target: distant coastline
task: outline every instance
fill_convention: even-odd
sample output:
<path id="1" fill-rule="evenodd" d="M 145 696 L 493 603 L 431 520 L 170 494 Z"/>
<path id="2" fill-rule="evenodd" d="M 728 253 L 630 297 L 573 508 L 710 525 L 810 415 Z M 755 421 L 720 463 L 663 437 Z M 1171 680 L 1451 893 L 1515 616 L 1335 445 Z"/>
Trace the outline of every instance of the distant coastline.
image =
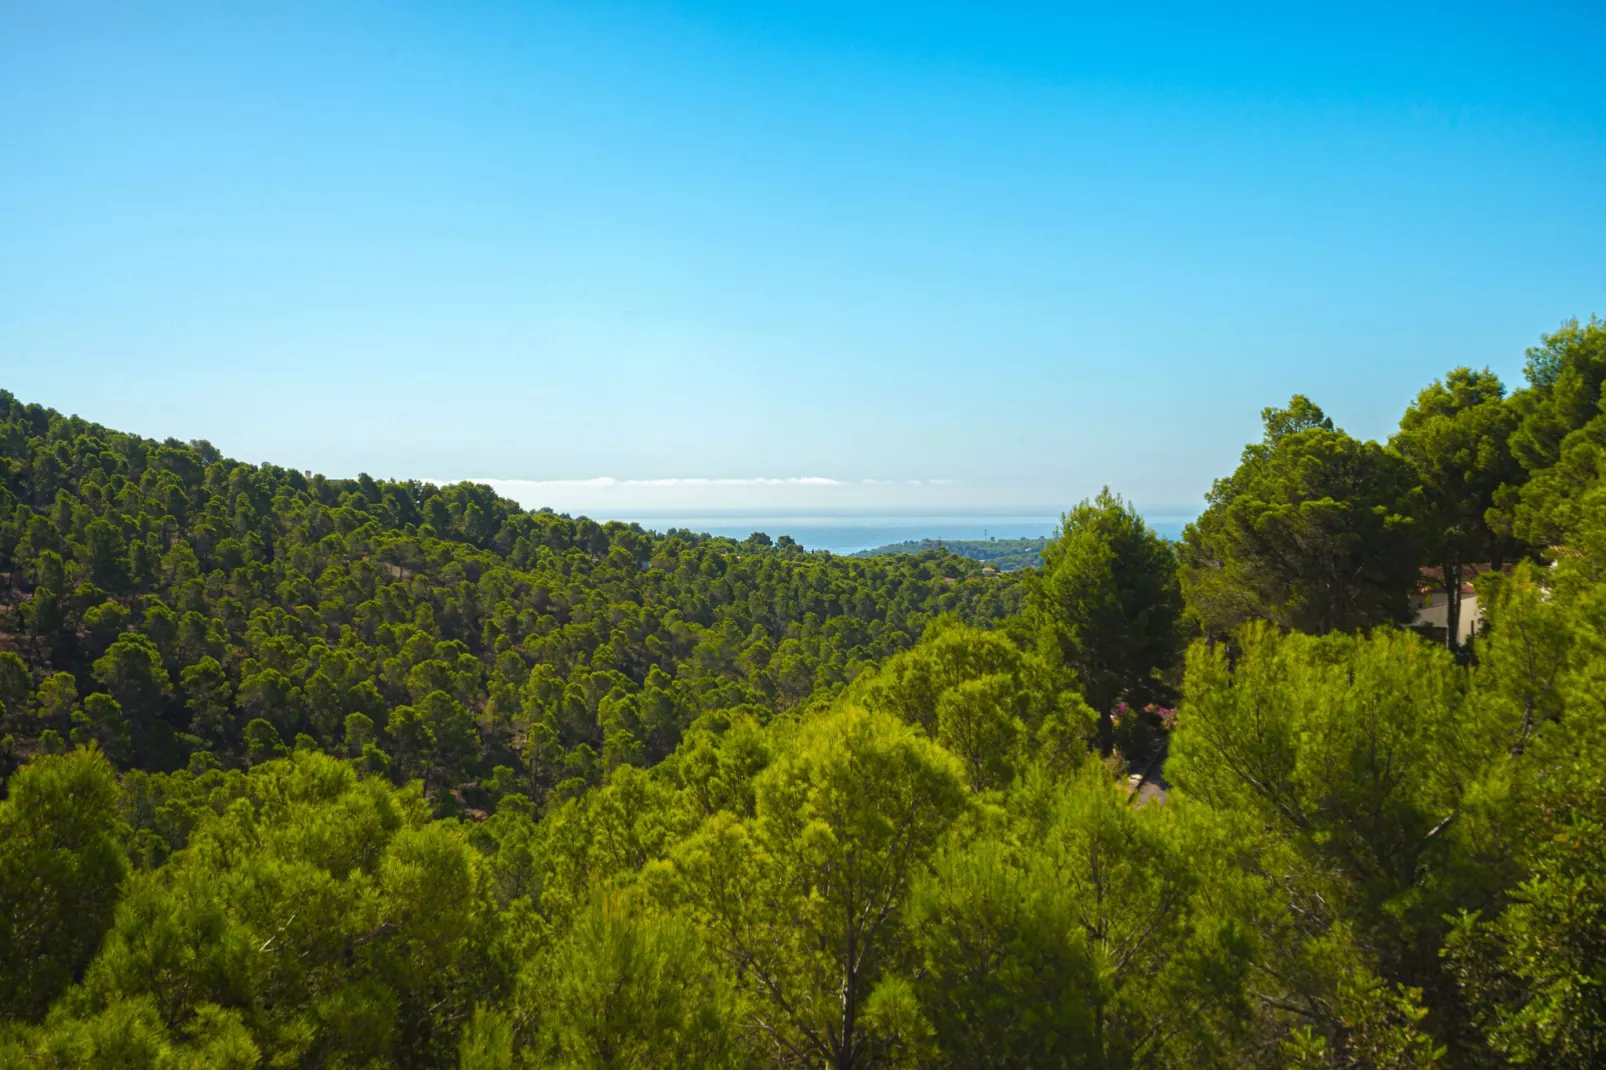
<path id="1" fill-rule="evenodd" d="M 901 552 L 885 549 L 907 543 L 919 544 L 941 540 L 943 545 L 1047 539 L 1058 527 L 1062 510 L 1044 506 L 991 509 L 977 508 L 882 510 L 738 509 L 594 511 L 593 520 L 634 522 L 651 531 L 679 529 L 739 539 L 760 531 L 775 539 L 786 534 L 807 549 L 850 555 L 870 551 Z M 1152 528 L 1163 537 L 1175 539 L 1199 511 L 1197 507 L 1164 505 L 1138 508 Z"/>
<path id="2" fill-rule="evenodd" d="M 959 556 L 982 562 L 1001 571 L 1014 571 L 1024 568 L 1036 567 L 1041 561 L 1041 554 L 1048 541 L 1046 537 L 1016 539 L 958 540 L 927 539 L 911 540 L 856 552 L 853 556 L 864 557 L 884 556 L 894 554 L 914 554 L 934 550 L 944 550 Z"/>

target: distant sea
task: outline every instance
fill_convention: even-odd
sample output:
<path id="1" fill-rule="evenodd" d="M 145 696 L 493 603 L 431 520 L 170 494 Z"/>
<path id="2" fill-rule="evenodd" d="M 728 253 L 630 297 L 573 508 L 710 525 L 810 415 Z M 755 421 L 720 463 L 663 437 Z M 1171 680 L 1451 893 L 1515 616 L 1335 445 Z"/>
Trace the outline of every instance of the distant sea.
<path id="1" fill-rule="evenodd" d="M 1047 508 L 1023 508 L 1012 510 L 911 510 L 907 511 L 711 510 L 680 512 L 653 510 L 590 513 L 595 520 L 634 522 L 649 530 L 689 529 L 696 532 L 741 539 L 761 531 L 773 539 L 787 534 L 807 549 L 846 554 L 905 541 L 1033 538 L 1052 535 L 1060 522 L 1059 511 Z M 1163 537 L 1175 539 L 1199 511 L 1185 507 L 1155 507 L 1139 509 L 1152 528 Z"/>

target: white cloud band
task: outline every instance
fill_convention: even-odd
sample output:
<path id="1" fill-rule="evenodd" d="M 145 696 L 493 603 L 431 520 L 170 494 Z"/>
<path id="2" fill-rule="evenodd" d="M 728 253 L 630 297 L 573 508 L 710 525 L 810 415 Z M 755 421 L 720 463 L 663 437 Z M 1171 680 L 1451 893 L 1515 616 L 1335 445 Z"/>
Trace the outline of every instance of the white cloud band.
<path id="1" fill-rule="evenodd" d="M 820 476 L 780 477 L 669 477 L 646 479 L 622 479 L 610 476 L 598 476 L 584 479 L 562 479 L 540 480 L 489 478 L 476 478 L 462 481 L 501 487 L 537 490 L 548 488 L 580 488 L 593 489 L 626 488 L 733 487 L 751 486 L 756 487 L 804 486 L 825 487 L 849 486 L 855 484 L 876 485 L 937 486 L 957 483 L 952 479 L 909 480 L 889 480 L 868 478 L 857 481 L 843 480 Z M 431 481 L 441 485 L 459 481 Z"/>

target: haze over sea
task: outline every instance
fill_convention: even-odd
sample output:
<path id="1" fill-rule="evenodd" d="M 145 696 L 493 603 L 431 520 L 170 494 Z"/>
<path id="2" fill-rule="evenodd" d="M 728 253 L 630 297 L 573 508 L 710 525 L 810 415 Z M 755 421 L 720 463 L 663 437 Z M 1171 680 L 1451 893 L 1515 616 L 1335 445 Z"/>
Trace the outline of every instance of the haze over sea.
<path id="1" fill-rule="evenodd" d="M 907 541 L 1035 538 L 1052 534 L 1058 525 L 1061 511 L 1048 507 L 1025 507 L 1013 509 L 840 509 L 828 510 L 788 509 L 742 510 L 733 509 L 588 511 L 592 519 L 635 522 L 650 530 L 684 529 L 740 539 L 761 531 L 773 539 L 787 534 L 808 549 L 844 554 Z M 1186 506 L 1139 507 L 1150 526 L 1163 537 L 1177 539 L 1184 525 L 1198 514 L 1199 509 Z"/>

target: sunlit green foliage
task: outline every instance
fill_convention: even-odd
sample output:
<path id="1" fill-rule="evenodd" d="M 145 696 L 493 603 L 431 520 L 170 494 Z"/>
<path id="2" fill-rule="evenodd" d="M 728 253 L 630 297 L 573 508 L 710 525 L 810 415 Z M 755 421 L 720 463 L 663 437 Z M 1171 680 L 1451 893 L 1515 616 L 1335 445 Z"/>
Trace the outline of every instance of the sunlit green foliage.
<path id="1" fill-rule="evenodd" d="M 896 543 L 857 552 L 854 556 L 868 557 L 895 554 L 921 554 L 942 552 L 977 561 L 1003 571 L 1037 567 L 1041 564 L 1042 553 L 1048 542 L 1048 538 L 1038 538 L 947 540 L 913 540 Z"/>
<path id="2" fill-rule="evenodd" d="M 1489 561 L 1496 569 L 1523 548 L 1500 521 L 1496 504 L 1524 479 L 1521 467 L 1511 453 L 1510 440 L 1518 418 L 1515 408 L 1505 400 L 1504 387 L 1492 372 L 1458 368 L 1422 391 L 1403 417 L 1390 445 L 1411 463 L 1423 489 L 1418 527 L 1425 559 L 1437 565 L 1440 584 L 1448 597 L 1447 645 L 1458 646 L 1464 565 Z"/>
<path id="3" fill-rule="evenodd" d="M 755 779 L 756 813 L 746 820 L 720 813 L 671 853 L 669 862 L 651 873 L 660 898 L 684 911 L 728 964 L 748 1000 L 750 1028 L 769 1058 L 782 1065 L 867 1065 L 921 1039 L 892 1026 L 906 1025 L 907 993 L 897 978 L 910 953 L 900 922 L 911 880 L 967 804 L 959 762 L 912 728 L 887 715 L 849 708 L 804 725 L 786 752 Z"/>
<path id="4" fill-rule="evenodd" d="M 0 1018 L 38 1019 L 88 965 L 111 921 L 127 866 L 120 842 L 119 790 L 110 765 L 96 749 L 34 761 L 8 781 L 8 796 L 0 805 Z"/>
<path id="5" fill-rule="evenodd" d="M 1182 553 L 1180 586 L 1202 635 L 1179 657 L 1177 561 L 1120 500 L 1106 495 L 1075 508 L 1029 586 L 938 555 L 846 561 L 752 539 L 740 543 L 520 512 L 480 488 L 328 480 L 224 461 L 208 445 L 141 441 L 4 399 L 0 558 L 8 578 L 0 632 L 0 1067 L 730 1067 L 1393 1068 L 1599 1065 L 1606 1052 L 1606 441 L 1598 440 L 1601 329 L 1566 327 L 1530 355 L 1529 387 L 1505 398 L 1491 376 L 1461 370 L 1419 395 L 1391 449 L 1345 437 L 1307 400 L 1266 412 L 1266 437 L 1218 487 Z M 1457 652 L 1398 626 L 1422 565 L 1456 569 L 1507 554 L 1528 555 L 1477 580 L 1485 626 Z M 1115 712 L 1170 698 L 1146 752 Z"/>
<path id="6" fill-rule="evenodd" d="M 1223 910 L 1219 839 L 1192 816 L 1168 807 L 1134 807 L 1096 761 L 1061 779 L 1035 771 L 1008 804 L 1007 813 L 952 838 L 918 885 L 909 920 L 924 980 L 918 989 L 938 1042 L 942 1065 L 1105 1067 L 1138 1065 L 1199 1066 L 1224 1063 L 1248 1020 L 1247 987 L 1251 947 L 1241 921 Z"/>
<path id="7" fill-rule="evenodd" d="M 1408 601 L 1418 577 L 1415 475 L 1406 461 L 1375 443 L 1357 440 L 1342 432 L 1309 399 L 1296 395 L 1287 409 L 1266 408 L 1264 440 L 1246 447 L 1235 473 L 1217 480 L 1207 498 L 1208 509 L 1184 531 L 1182 578 L 1191 616 L 1207 634 L 1223 638 L 1245 622 L 1260 620 L 1307 632 L 1349 631 L 1409 620 Z"/>
<path id="8" fill-rule="evenodd" d="M 618 764 L 651 765 L 672 753 L 686 728 L 703 712 L 745 706 L 766 716 L 843 686 L 867 667 L 913 644 L 929 620 L 946 611 L 976 623 L 999 618 L 1019 604 L 1019 585 L 963 559 L 841 558 L 755 537 L 744 542 L 524 511 L 480 486 L 341 480 L 227 460 L 207 443 L 153 442 L 20 402 L 0 391 L 0 575 L 0 718 L 16 752 L 30 753 L 46 729 L 79 743 L 94 740 L 121 767 L 176 769 L 203 751 L 227 766 L 269 761 L 306 739 L 332 754 L 348 749 L 347 720 L 358 713 L 372 725 L 351 754 L 400 782 L 418 777 L 443 811 L 487 802 L 475 785 L 503 765 L 534 801 L 583 791 Z"/>
<path id="9" fill-rule="evenodd" d="M 1099 747 L 1106 756 L 1114 750 L 1114 711 L 1118 700 L 1135 709 L 1172 698 L 1165 674 L 1175 663 L 1183 643 L 1179 620 L 1183 608 L 1172 547 L 1150 530 L 1135 510 L 1106 489 L 1095 500 L 1084 502 L 1066 514 L 1056 538 L 1045 547 L 1042 573 L 1029 585 L 1029 609 L 1040 648 L 1048 658 L 1073 672 L 1083 694 L 1099 716 Z"/>

